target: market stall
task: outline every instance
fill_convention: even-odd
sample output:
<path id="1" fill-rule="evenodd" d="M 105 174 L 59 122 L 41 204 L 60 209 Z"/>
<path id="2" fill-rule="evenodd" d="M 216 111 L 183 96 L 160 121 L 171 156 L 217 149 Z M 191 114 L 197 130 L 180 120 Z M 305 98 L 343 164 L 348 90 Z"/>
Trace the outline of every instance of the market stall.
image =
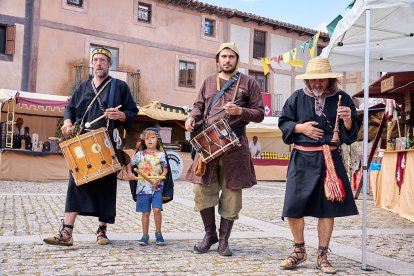
<path id="1" fill-rule="evenodd" d="M 253 136 L 257 136 L 261 146 L 261 153 L 260 158 L 253 158 L 253 162 L 256 174 L 257 180 L 268 180 L 285 181 L 286 177 L 287 167 L 289 162 L 290 150 L 289 145 L 284 144 L 282 140 L 282 133 L 278 127 L 278 117 L 265 117 L 262 123 L 249 123 L 246 129 L 248 140 L 252 141 Z"/>
<path id="2" fill-rule="evenodd" d="M 374 141 L 374 147 L 372 151 L 376 151 L 381 153 L 382 158 L 377 159 L 375 163 L 380 165 L 380 170 L 370 170 L 370 183 L 376 206 L 383 208 L 396 213 L 403 217 L 414 221 L 414 176 L 412 168 L 414 167 L 413 132 L 414 123 L 412 106 L 414 97 L 414 72 L 410 72 L 387 73 L 371 85 L 369 91 L 370 97 L 379 97 L 395 99 L 396 106 L 392 105 L 387 105 L 385 113 L 386 123 L 378 125 L 376 137 L 384 143 Z M 356 96 L 363 95 L 361 90 Z M 387 103 L 391 103 L 389 99 Z"/>
<path id="3" fill-rule="evenodd" d="M 0 180 L 32 180 L 36 181 L 49 180 L 63 180 L 68 179 L 68 169 L 65 161 L 62 155 L 58 150 L 55 137 L 59 119 L 63 117 L 64 109 L 68 101 L 69 97 L 37 93 L 26 92 L 4 89 L 0 89 L 1 129 L 0 172 Z M 16 118 L 20 118 L 24 121 L 25 131 L 25 143 L 21 142 L 16 149 L 16 139 L 7 140 L 7 136 L 12 134 Z M 31 148 L 32 137 L 37 137 L 36 148 Z M 46 148 L 43 148 L 43 142 L 48 142 Z M 6 130 L 9 126 L 9 132 Z"/>
<path id="4" fill-rule="evenodd" d="M 414 149 L 407 149 L 409 150 L 391 151 L 385 151 L 382 162 L 381 171 L 371 171 L 370 179 L 376 207 L 383 208 L 398 214 L 402 217 L 414 221 L 414 169 Z M 399 169 L 398 164 L 402 163 L 397 161 L 403 158 L 405 161 L 405 168 L 412 168 L 410 169 Z"/>

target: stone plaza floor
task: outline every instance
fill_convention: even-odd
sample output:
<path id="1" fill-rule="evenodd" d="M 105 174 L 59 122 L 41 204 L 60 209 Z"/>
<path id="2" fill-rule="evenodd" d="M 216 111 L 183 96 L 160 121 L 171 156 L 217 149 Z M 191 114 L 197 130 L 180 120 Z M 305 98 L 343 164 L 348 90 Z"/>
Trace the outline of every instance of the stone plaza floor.
<path id="1" fill-rule="evenodd" d="M 292 239 L 287 222 L 280 219 L 285 187 L 285 182 L 259 182 L 254 188 L 243 190 L 243 207 L 239 220 L 235 222 L 230 240 L 230 245 L 234 255 L 230 257 L 221 257 L 215 251 L 216 245 L 206 254 L 194 254 L 192 250 L 194 244 L 203 238 L 203 226 L 199 214 L 193 210 L 192 184 L 182 181 L 176 181 L 174 201 L 164 205 L 162 229 L 167 246 L 155 246 L 153 216 L 150 221 L 150 246 L 140 247 L 137 241 L 141 236 L 141 215 L 135 212 L 135 204 L 130 195 L 128 181 L 119 181 L 118 190 L 116 223 L 108 226 L 108 233 L 111 243 L 105 246 L 97 245 L 94 233 L 97 228 L 97 219 L 92 217 L 77 217 L 74 233 L 74 247 L 58 247 L 43 244 L 42 238 L 57 233 L 64 210 L 66 187 L 66 182 L 20 182 L 0 181 L 0 275 L 265 275 L 323 275 L 315 268 L 317 243 L 316 218 L 306 218 L 306 246 L 309 259 L 293 270 L 280 270 L 278 265 L 280 261 L 289 255 L 292 249 Z M 388 211 L 376 208 L 370 196 L 367 201 L 367 218 L 366 269 L 362 269 L 362 194 L 356 202 L 361 215 L 336 219 L 333 235 L 330 246 L 331 252 L 328 258 L 338 271 L 337 275 L 414 275 L 414 223 Z"/>

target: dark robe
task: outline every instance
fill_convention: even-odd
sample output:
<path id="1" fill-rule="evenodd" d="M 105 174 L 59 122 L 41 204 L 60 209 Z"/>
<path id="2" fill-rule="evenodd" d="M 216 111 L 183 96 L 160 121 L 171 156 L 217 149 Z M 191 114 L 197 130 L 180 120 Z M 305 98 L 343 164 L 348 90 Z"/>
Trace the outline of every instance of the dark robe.
<path id="1" fill-rule="evenodd" d="M 342 203 L 329 201 L 325 198 L 323 185 L 326 171 L 323 154 L 321 151 L 315 152 L 306 152 L 293 149 L 290 160 L 287 175 L 285 198 L 282 217 L 300 218 L 306 216 L 311 216 L 321 218 L 346 216 L 358 214 L 348 177 L 343 163 L 339 149 L 331 151 L 337 174 L 344 184 L 346 195 L 346 200 Z M 305 146 L 319 146 L 330 143 L 333 133 L 333 127 L 335 126 L 338 95 L 342 95 L 341 105 L 350 107 L 352 112 L 352 127 L 348 132 L 345 128 L 342 119 L 339 124 L 341 143 L 350 144 L 356 141 L 361 122 L 358 118 L 354 104 L 352 100 L 346 92 L 340 91 L 326 96 L 323 110 L 327 117 L 331 126 L 327 122 L 324 116 L 320 116 L 315 113 L 315 99 L 301 89 L 294 92 L 289 98 L 285 104 L 282 111 L 282 115 L 279 119 L 279 127 L 283 133 L 283 141 L 287 144 L 295 144 Z M 316 127 L 323 129 L 325 134 L 321 139 L 317 141 L 302 134 L 293 133 L 294 128 L 296 124 L 308 122 L 309 121 L 315 121 L 319 123 Z"/>
<path id="2" fill-rule="evenodd" d="M 104 177 L 77 187 L 71 174 L 69 180 L 66 201 L 65 212 L 77 212 L 82 215 L 99 217 L 99 221 L 110 223 L 115 223 L 116 209 L 117 173 L 113 173 Z M 83 124 L 92 121 L 103 114 L 98 101 L 96 99 L 87 113 L 86 111 L 89 104 L 95 96 L 95 92 L 93 90 L 91 81 L 83 81 L 76 90 L 73 95 L 65 110 L 64 119 L 71 119 L 73 123 L 80 123 L 85 114 Z M 112 129 L 123 127 L 127 130 L 131 128 L 134 118 L 138 112 L 137 106 L 132 96 L 128 85 L 117 78 L 113 108 L 121 104 L 123 106 L 119 109 L 124 112 L 126 116 L 126 123 L 118 121 L 110 120 L 109 128 L 108 132 L 114 146 L 112 134 Z M 109 83 L 101 93 L 100 97 L 103 109 L 108 108 L 108 99 L 111 83 Z M 97 129 L 101 127 L 106 127 L 107 122 L 104 118 L 91 125 L 91 129 Z M 96 90 L 99 91 L 111 77 L 107 77 Z"/>
<path id="3" fill-rule="evenodd" d="M 245 134 L 246 125 L 250 122 L 261 122 L 264 118 L 264 108 L 260 90 L 255 79 L 248 75 L 241 74 L 239 88 L 235 100 L 238 100 L 237 104 L 243 108 L 241 116 L 229 116 L 228 121 L 230 127 L 235 130 L 241 142 L 241 146 L 234 147 L 213 160 L 206 164 L 206 173 L 201 177 L 194 175 L 193 168 L 198 162 L 199 154 L 196 155 L 192 165 L 186 175 L 186 180 L 195 183 L 209 185 L 217 162 L 222 160 L 224 174 L 228 189 L 241 189 L 251 187 L 257 183 L 253 164 L 251 158 L 247 138 Z M 197 125 L 205 118 L 208 106 L 217 93 L 216 80 L 216 75 L 210 75 L 204 82 L 200 90 L 189 117 L 193 117 Z M 221 110 L 226 103 L 232 101 L 236 87 L 235 82 L 224 94 L 211 109 L 209 116 Z M 208 120 L 207 125 L 210 126 L 225 117 L 226 113 L 224 111 Z M 228 81 L 220 79 L 221 88 Z"/>

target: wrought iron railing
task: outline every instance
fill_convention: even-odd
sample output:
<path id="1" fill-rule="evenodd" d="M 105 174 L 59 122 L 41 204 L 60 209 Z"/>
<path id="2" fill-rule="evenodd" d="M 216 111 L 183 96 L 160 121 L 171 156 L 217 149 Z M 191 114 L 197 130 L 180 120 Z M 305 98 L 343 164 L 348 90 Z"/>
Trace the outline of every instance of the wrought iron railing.
<path id="1" fill-rule="evenodd" d="M 283 104 L 283 99 L 282 95 L 284 94 L 272 94 L 272 116 L 277 117 L 281 116 Z"/>

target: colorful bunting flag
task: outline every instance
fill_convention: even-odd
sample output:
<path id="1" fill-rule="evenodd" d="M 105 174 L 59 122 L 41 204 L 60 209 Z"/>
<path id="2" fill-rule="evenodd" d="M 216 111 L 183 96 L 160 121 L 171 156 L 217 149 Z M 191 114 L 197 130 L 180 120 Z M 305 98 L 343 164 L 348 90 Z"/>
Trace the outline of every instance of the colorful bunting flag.
<path id="1" fill-rule="evenodd" d="M 305 43 L 306 47 L 308 47 L 308 49 L 311 49 L 313 45 L 313 44 L 312 40 L 307 40 Z"/>
<path id="2" fill-rule="evenodd" d="M 289 63 L 289 65 L 296 67 L 303 67 L 304 65 L 304 61 L 302 60 L 291 60 Z"/>
<path id="3" fill-rule="evenodd" d="M 280 67 L 280 62 L 282 59 L 283 58 L 279 55 L 280 56 L 272 57 L 271 56 L 271 60 L 274 61 L 279 64 Z"/>
<path id="4" fill-rule="evenodd" d="M 335 28 L 338 23 L 343 17 L 340 15 L 338 15 L 335 19 L 326 26 L 327 28 L 328 34 L 331 39 L 331 37 L 333 32 Z"/>
<path id="5" fill-rule="evenodd" d="M 269 68 L 268 63 L 267 65 L 264 58 L 260 58 L 260 60 L 262 64 L 263 68 L 263 72 L 265 76 L 267 75 L 269 71 Z"/>
<path id="6" fill-rule="evenodd" d="M 282 55 L 283 59 L 283 62 L 288 63 L 289 63 L 290 59 L 290 52 L 291 51 L 287 52 Z"/>
<path id="7" fill-rule="evenodd" d="M 295 48 L 291 50 L 292 59 L 295 60 L 296 60 L 297 50 L 297 48 Z"/>
<path id="8" fill-rule="evenodd" d="M 304 53 L 306 45 L 306 42 L 303 43 L 299 46 L 302 52 L 303 53 Z"/>
<path id="9" fill-rule="evenodd" d="M 317 56 L 317 46 L 320 33 L 320 31 L 315 35 L 313 36 L 312 43 L 313 44 L 309 51 L 310 55 L 311 58 L 315 58 L 313 57 Z"/>
<path id="10" fill-rule="evenodd" d="M 268 57 L 265 58 L 265 63 L 267 64 L 269 69 L 274 73 L 275 73 L 275 71 L 272 66 L 271 63 L 271 59 Z"/>
<path id="11" fill-rule="evenodd" d="M 274 74 L 275 71 L 271 64 L 272 60 L 280 65 L 281 60 L 282 61 L 292 66 L 300 67 L 304 67 L 304 60 L 297 60 L 298 47 L 295 48 L 278 56 L 270 57 L 266 57 L 260 58 L 260 62 L 262 63 L 264 75 L 267 75 L 271 70 Z M 310 39 L 303 43 L 299 45 L 300 50 L 304 53 L 306 47 L 309 48 L 309 54 L 312 59 L 317 55 L 318 45 L 318 41 L 320 34 L 320 30 Z"/>

